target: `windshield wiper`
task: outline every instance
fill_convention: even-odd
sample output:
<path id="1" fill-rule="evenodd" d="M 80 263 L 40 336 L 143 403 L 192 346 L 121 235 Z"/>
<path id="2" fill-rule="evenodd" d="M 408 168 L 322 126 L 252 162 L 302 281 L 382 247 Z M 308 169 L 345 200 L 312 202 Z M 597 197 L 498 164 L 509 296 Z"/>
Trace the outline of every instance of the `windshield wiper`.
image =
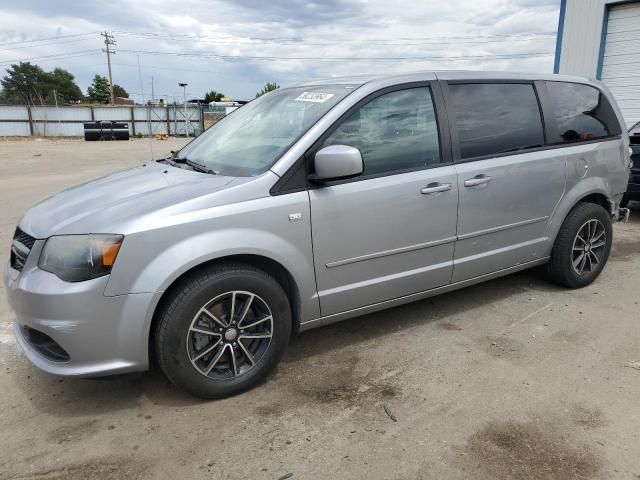
<path id="1" fill-rule="evenodd" d="M 191 166 L 192 170 L 214 175 L 221 173 L 210 168 L 205 165 L 191 160 L 185 157 L 179 157 L 178 154 L 180 152 L 172 151 L 170 156 L 158 161 L 165 162 L 172 166 L 179 168 L 183 168 L 178 164 Z"/>
<path id="2" fill-rule="evenodd" d="M 176 158 L 172 156 L 168 156 L 168 157 L 158 160 L 158 162 L 165 163 L 166 163 L 174 167 L 181 168 L 178 164 L 186 164 L 186 159 L 178 158 Z"/>
<path id="3" fill-rule="evenodd" d="M 198 171 L 205 173 L 214 175 L 218 175 L 220 172 L 214 170 L 210 168 L 203 164 L 201 164 L 185 158 L 186 159 L 172 159 L 175 161 L 183 161 L 187 164 L 193 168 L 193 170 Z"/>

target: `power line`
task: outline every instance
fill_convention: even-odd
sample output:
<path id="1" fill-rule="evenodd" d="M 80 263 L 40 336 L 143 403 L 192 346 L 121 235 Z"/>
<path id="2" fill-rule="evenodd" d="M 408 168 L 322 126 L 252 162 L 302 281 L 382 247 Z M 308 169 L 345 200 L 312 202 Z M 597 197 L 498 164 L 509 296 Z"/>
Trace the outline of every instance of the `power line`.
<path id="1" fill-rule="evenodd" d="M 470 43 L 491 43 L 516 39 L 520 41 L 539 40 L 557 36 L 555 32 L 526 33 L 506 34 L 485 34 L 458 36 L 405 37 L 385 38 L 347 39 L 324 42 L 306 42 L 300 37 L 246 37 L 244 41 L 231 39 L 227 37 L 205 35 L 179 34 L 168 34 L 149 32 L 135 32 L 117 31 L 119 34 L 141 38 L 154 39 L 161 38 L 174 41 L 195 41 L 214 42 L 225 45 L 245 45 L 249 46 L 251 42 L 276 43 L 297 43 L 307 46 L 328 46 L 336 44 L 355 43 L 389 45 L 414 45 L 406 42 L 420 42 L 414 44 L 443 43 L 448 43 L 452 40 L 466 40 Z M 6 50 L 30 48 L 36 48 L 42 46 L 79 42 L 89 40 L 87 37 L 73 40 L 57 41 L 75 37 L 84 37 L 100 33 L 101 32 L 88 32 L 79 34 L 64 35 L 17 42 L 1 43 L 0 47 L 15 45 L 21 46 Z M 24 45 L 37 42 L 37 45 Z M 41 43 L 49 40 L 53 41 L 45 43 Z M 403 42 L 397 44 L 391 42 Z M 485 40 L 495 38 L 496 40 Z"/>
<path id="2" fill-rule="evenodd" d="M 50 37 L 45 37 L 38 39 L 26 40 L 14 42 L 6 43 L 0 43 L 0 47 L 4 46 L 17 45 L 21 45 L 27 43 L 32 43 L 50 40 L 69 38 L 83 36 L 94 35 L 100 32 L 96 31 L 91 32 L 76 34 L 62 35 Z"/>
<path id="3" fill-rule="evenodd" d="M 137 50 L 121 49 L 120 51 L 124 53 L 131 53 L 147 55 L 161 55 L 193 57 L 230 59 L 265 60 L 304 60 L 327 61 L 395 61 L 418 60 L 450 60 L 473 59 L 483 59 L 487 58 L 500 59 L 508 59 L 549 56 L 554 54 L 550 52 L 531 52 L 507 54 L 460 55 L 454 56 L 389 56 L 367 57 L 293 57 L 271 56 L 235 55 L 224 55 L 201 52 L 167 52 L 144 50 Z"/>
<path id="4" fill-rule="evenodd" d="M 97 63 L 93 64 L 73 65 L 68 66 L 69 69 L 80 69 L 97 67 L 104 66 L 104 63 Z M 120 65 L 122 64 L 112 63 L 112 65 Z"/>
<path id="5" fill-rule="evenodd" d="M 520 42 L 543 41 L 547 42 L 552 40 L 551 38 L 537 37 L 506 38 L 478 40 L 467 39 L 453 42 L 449 39 L 444 39 L 441 41 L 404 41 L 396 39 L 386 40 L 361 40 L 339 41 L 317 43 L 313 42 L 265 40 L 248 39 L 247 41 L 240 41 L 220 40 L 197 38 L 180 38 L 139 36 L 140 39 L 151 40 L 164 39 L 173 42 L 192 42 L 196 41 L 201 44 L 226 45 L 236 45 L 250 47 L 254 47 L 260 45 L 277 45 L 300 46 L 308 47 L 311 46 L 328 47 L 338 45 L 356 45 L 361 44 L 365 46 L 379 46 L 400 47 L 430 45 L 452 45 L 501 44 L 507 42 Z"/>
<path id="6" fill-rule="evenodd" d="M 56 41 L 38 44 L 36 45 L 25 45 L 8 48 L 0 49 L 0 51 L 10 51 L 22 49 L 35 48 L 52 45 L 57 45 L 73 43 L 89 41 L 94 39 L 86 38 L 82 38 L 80 39 L 68 40 L 60 41 Z"/>
<path id="7" fill-rule="evenodd" d="M 552 56 L 554 53 L 536 52 L 530 53 L 474 55 L 452 56 L 448 57 L 438 56 L 398 57 L 286 57 L 262 57 L 230 55 L 219 55 L 203 53 L 193 53 L 171 52 L 124 50 L 119 52 L 155 55 L 168 55 L 198 58 L 220 58 L 264 60 L 306 60 L 343 61 L 347 60 L 366 61 L 426 60 L 437 61 L 449 61 L 479 59 L 515 59 L 519 58 Z M 100 54 L 101 50 L 81 50 L 79 51 L 34 57 L 9 60 L 0 60 L 0 65 L 37 60 L 42 60 L 46 61 L 64 58 L 73 58 Z M 171 70 L 176 70 L 176 67 L 164 67 L 153 65 L 147 65 L 147 68 L 153 68 Z M 116 63 L 112 65 L 137 68 L 137 65 Z M 215 73 L 210 70 L 204 70 L 182 69 L 186 71 L 196 71 L 206 73 Z M 91 66 L 99 66 L 100 64 L 78 66 L 74 68 L 83 68 Z"/>
<path id="8" fill-rule="evenodd" d="M 386 41 L 403 41 L 432 40 L 441 39 L 447 41 L 454 39 L 471 40 L 490 38 L 501 38 L 505 39 L 527 37 L 556 37 L 557 32 L 538 32 L 524 33 L 504 34 L 473 34 L 461 36 L 453 36 L 447 35 L 424 37 L 410 37 L 378 38 L 372 37 L 360 40 L 354 39 L 337 40 L 333 42 L 327 42 L 327 44 L 338 43 L 361 42 L 367 43 L 373 41 L 381 40 Z M 118 34 L 129 36 L 157 38 L 164 38 L 174 40 L 199 40 L 210 39 L 213 41 L 232 41 L 234 38 L 206 35 L 180 34 L 172 34 L 149 32 L 137 32 L 117 31 Z M 302 37 L 245 37 L 246 41 L 279 42 L 298 42 L 307 44 Z"/>
<path id="9" fill-rule="evenodd" d="M 79 56 L 92 55 L 100 53 L 100 50 L 94 49 L 96 50 L 84 50 L 64 53 L 48 55 L 36 57 L 26 58 L 22 58 L 10 60 L 0 60 L 0 64 L 10 64 L 14 63 L 31 61 L 36 60 L 48 59 L 57 58 L 70 58 Z"/>
<path id="10" fill-rule="evenodd" d="M 247 38 L 251 42 L 301 42 L 299 46 L 330 46 L 335 44 L 358 43 L 396 47 L 419 45 L 418 43 L 406 43 L 420 41 L 426 44 L 434 41 L 438 38 L 442 38 L 444 43 L 449 43 L 454 39 L 465 40 L 469 43 L 489 43 L 505 41 L 541 40 L 548 36 L 556 35 L 551 32 L 539 32 L 535 33 L 493 34 L 464 35 L 441 37 L 436 36 L 424 37 L 400 37 L 381 39 L 372 38 L 360 40 L 356 39 L 322 43 L 308 43 L 297 37 L 279 37 Z M 276 56 L 231 55 L 197 52 L 166 52 L 138 50 L 120 50 L 132 53 L 155 55 L 164 55 L 229 59 L 270 60 L 314 60 L 327 62 L 351 60 L 360 61 L 393 61 L 416 60 L 455 60 L 491 58 L 512 59 L 529 56 L 541 57 L 551 55 L 551 53 L 536 52 L 530 53 L 469 55 L 459 56 L 443 56 L 351 57 L 314 57 L 294 56 L 290 57 Z M 204 35 L 180 34 L 173 35 L 169 34 L 150 32 L 130 32 L 122 31 L 121 34 L 152 40 L 162 38 L 174 41 L 209 41 L 224 45 L 228 44 L 251 45 L 241 41 L 232 41 L 227 38 Z M 42 46 L 85 41 L 91 39 L 78 37 L 86 37 L 99 32 L 89 32 L 77 34 L 63 35 L 19 42 L 0 44 L 2 46 L 27 43 L 42 42 L 46 40 L 55 40 L 50 42 L 36 45 L 24 45 L 15 48 L 35 48 Z M 0 64 L 14 63 L 19 61 L 44 60 L 58 58 L 70 58 L 77 56 L 92 54 L 92 51 L 86 50 L 11 60 L 0 60 Z M 111 53 L 116 53 L 110 48 L 110 43 L 103 52 L 107 53 L 109 63 Z M 105 39 L 105 43 L 113 40 L 113 35 L 102 32 L 101 36 L 109 35 Z M 384 42 L 395 42 L 406 41 L 400 44 Z M 73 40 L 58 40 L 76 38 Z"/>

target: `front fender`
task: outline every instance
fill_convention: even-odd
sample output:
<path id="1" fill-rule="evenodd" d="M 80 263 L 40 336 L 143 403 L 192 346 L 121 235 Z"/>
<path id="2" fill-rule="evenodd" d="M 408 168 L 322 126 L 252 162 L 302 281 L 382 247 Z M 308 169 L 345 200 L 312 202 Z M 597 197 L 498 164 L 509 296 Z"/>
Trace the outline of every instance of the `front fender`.
<path id="1" fill-rule="evenodd" d="M 300 250 L 288 240 L 272 233 L 248 228 L 237 228 L 229 231 L 225 230 L 208 232 L 183 240 L 171 246 L 151 261 L 140 273 L 130 287 L 131 293 L 164 291 L 180 276 L 193 268 L 206 262 L 234 255 L 257 255 L 271 259 L 281 264 L 290 272 L 300 272 L 304 279 L 304 266 L 310 266 L 307 258 L 305 258 Z M 313 274 L 313 270 L 306 273 Z"/>
<path id="2" fill-rule="evenodd" d="M 264 198 L 216 209 L 216 213 L 202 218 L 181 222 L 126 236 L 105 292 L 107 296 L 142 293 L 153 293 L 165 291 L 176 279 L 193 268 L 206 262 L 234 255 L 258 255 L 277 262 L 287 269 L 297 284 L 300 293 L 301 307 L 301 320 L 319 317 L 319 312 L 313 264 L 308 198 L 306 191 L 293 194 Z M 289 221 L 290 213 L 301 213 L 301 220 Z"/>

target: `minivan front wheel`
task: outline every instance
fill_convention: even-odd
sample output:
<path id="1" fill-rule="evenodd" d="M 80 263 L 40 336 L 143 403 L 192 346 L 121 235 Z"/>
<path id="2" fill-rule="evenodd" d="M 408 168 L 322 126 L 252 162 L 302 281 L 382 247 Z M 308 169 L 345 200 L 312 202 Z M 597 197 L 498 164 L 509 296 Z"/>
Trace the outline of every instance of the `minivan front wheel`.
<path id="1" fill-rule="evenodd" d="M 267 273 L 247 265 L 235 264 L 219 265 L 190 276 L 178 285 L 163 304 L 160 311 L 155 336 L 156 355 L 161 368 L 170 381 L 180 388 L 202 398 L 219 398 L 239 393 L 252 387 L 265 377 L 275 366 L 283 355 L 291 333 L 291 316 L 288 298 L 279 283 Z"/>
<path id="2" fill-rule="evenodd" d="M 553 248 L 550 260 L 547 265 L 547 271 L 551 279 L 557 283 L 570 288 L 580 288 L 588 285 L 596 279 L 604 267 L 608 259 L 612 243 L 612 223 L 608 212 L 600 205 L 589 203 L 581 203 L 570 212 L 560 230 Z"/>

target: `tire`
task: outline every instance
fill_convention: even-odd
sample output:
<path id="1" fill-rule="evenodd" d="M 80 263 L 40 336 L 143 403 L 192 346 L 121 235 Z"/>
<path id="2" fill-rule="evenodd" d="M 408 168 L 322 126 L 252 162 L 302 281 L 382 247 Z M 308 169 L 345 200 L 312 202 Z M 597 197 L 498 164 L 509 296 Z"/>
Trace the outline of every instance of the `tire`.
<path id="1" fill-rule="evenodd" d="M 170 381 L 179 388 L 199 398 L 208 399 L 222 398 L 240 393 L 253 387 L 266 377 L 283 356 L 291 334 L 291 313 L 289 299 L 280 285 L 270 274 L 249 265 L 231 263 L 217 265 L 189 276 L 178 284 L 160 308 L 155 333 L 155 351 L 159 366 Z"/>
<path id="2" fill-rule="evenodd" d="M 599 275 L 606 264 L 610 253 L 612 242 L 612 223 L 609 214 L 602 206 L 591 203 L 579 203 L 569 214 L 565 220 L 556 238 L 552 251 L 550 260 L 546 266 L 547 273 L 552 281 L 569 288 L 582 288 L 592 283 Z M 581 237 L 588 237 L 585 242 L 581 242 Z M 598 235 L 604 234 L 604 240 Z M 594 231 L 592 237 L 590 231 Z"/>

